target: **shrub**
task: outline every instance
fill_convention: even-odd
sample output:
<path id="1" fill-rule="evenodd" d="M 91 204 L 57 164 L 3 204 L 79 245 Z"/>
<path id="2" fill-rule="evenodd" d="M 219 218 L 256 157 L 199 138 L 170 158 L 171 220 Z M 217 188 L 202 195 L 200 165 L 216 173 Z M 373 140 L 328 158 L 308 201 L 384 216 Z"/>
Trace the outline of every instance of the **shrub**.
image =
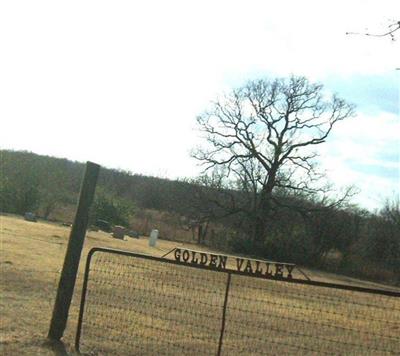
<path id="1" fill-rule="evenodd" d="M 134 203 L 130 201 L 107 192 L 104 189 L 100 188 L 96 194 L 92 207 L 91 212 L 91 221 L 94 222 L 98 220 L 104 220 L 114 225 L 128 226 L 131 217 L 134 213 L 135 209 Z"/>

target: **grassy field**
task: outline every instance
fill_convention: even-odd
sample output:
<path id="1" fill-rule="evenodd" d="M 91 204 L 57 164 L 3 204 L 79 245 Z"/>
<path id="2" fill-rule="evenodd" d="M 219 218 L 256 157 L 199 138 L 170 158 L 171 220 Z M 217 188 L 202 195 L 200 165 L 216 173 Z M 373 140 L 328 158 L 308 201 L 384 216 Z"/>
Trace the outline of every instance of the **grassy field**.
<path id="1" fill-rule="evenodd" d="M 181 265 L 173 265 L 131 256 L 123 256 L 100 251 L 95 253 L 91 265 L 80 349 L 93 355 L 161 355 L 217 355 L 227 279 L 227 274 L 214 271 L 189 268 Z M 222 355 L 319 355 L 323 354 L 358 355 L 390 355 L 400 353 L 400 339 L 398 335 L 400 328 L 400 299 L 343 290 L 293 284 L 232 274 L 228 297 Z"/>
<path id="2" fill-rule="evenodd" d="M 53 355 L 58 353 L 45 345 L 46 337 L 60 271 L 70 230 L 69 228 L 44 222 L 33 223 L 25 221 L 21 217 L 7 216 L 0 216 L 0 248 L 1 288 L 0 309 L 1 315 L 0 334 L 1 338 L 0 355 Z M 265 318 L 260 314 L 254 316 L 250 322 L 244 318 L 243 313 L 256 312 L 261 304 L 265 303 L 264 292 L 248 301 L 248 294 L 238 288 L 233 288 L 238 304 L 232 307 L 232 324 L 239 322 L 241 326 L 227 329 L 227 347 L 237 351 L 237 330 L 247 330 L 244 337 L 253 340 L 254 355 L 260 346 L 254 340 L 262 341 L 265 330 L 269 330 L 269 336 L 277 340 L 282 337 L 272 323 L 265 325 Z M 123 241 L 115 240 L 108 234 L 101 232 L 88 232 L 83 253 L 84 259 L 91 247 L 103 246 L 160 256 L 175 247 L 180 246 L 200 250 L 198 246 L 159 240 L 156 248 L 149 247 L 146 238 Z M 81 263 L 78 280 L 71 309 L 69 321 L 64 339 L 68 352 L 72 351 L 74 340 L 78 313 L 84 263 Z M 385 287 L 377 284 L 315 271 L 304 270 L 314 280 L 322 280 L 331 282 L 348 283 L 372 287 Z M 294 323 L 299 323 L 295 328 L 296 332 L 288 333 L 290 339 L 297 339 L 303 335 L 301 324 L 283 309 L 274 308 L 274 320 L 280 320 L 286 325 L 281 328 L 293 328 Z M 305 303 L 299 296 L 304 295 L 304 291 L 295 291 L 297 297 L 289 299 L 293 309 L 301 314 L 304 310 L 308 313 L 319 308 L 304 307 Z M 125 315 L 125 323 L 130 324 L 130 319 L 145 323 L 149 319 L 153 323 L 155 315 L 143 313 L 139 315 Z M 177 290 L 166 290 L 158 284 L 163 279 L 149 278 L 154 281 L 154 288 L 161 288 L 165 296 L 179 297 Z M 284 291 L 278 288 L 270 298 L 276 305 L 280 305 Z M 368 327 L 376 328 L 384 326 L 372 323 L 366 324 L 360 321 L 352 327 L 364 329 L 368 335 Z M 200 288 L 196 293 L 199 303 L 207 298 L 209 292 Z M 168 298 L 148 301 L 152 304 L 172 308 L 167 302 Z M 107 287 L 103 287 L 103 299 L 99 298 L 99 307 L 114 294 L 108 295 Z M 94 316 L 107 321 L 108 316 L 93 310 Z M 212 321 L 208 321 L 209 330 L 218 329 L 218 319 L 214 325 Z M 255 290 L 254 282 L 248 282 L 247 291 Z M 399 326 L 393 322 L 391 329 L 394 335 L 400 331 L 395 329 Z M 193 286 L 192 277 L 188 277 L 187 286 Z M 388 315 L 395 320 L 398 314 Z M 152 271 L 156 277 L 161 271 Z M 219 290 L 217 286 L 219 282 L 215 281 L 215 290 Z M 257 290 L 261 291 L 265 286 L 258 286 Z M 159 320 L 154 323 L 163 323 L 167 320 Z M 318 318 L 318 313 L 314 312 L 313 318 Z M 204 334 L 204 330 L 199 330 L 199 335 Z M 150 339 L 156 336 L 146 335 Z M 284 344 L 291 343 L 285 339 Z M 182 345 L 188 343 L 183 339 Z M 262 325 L 255 329 L 254 325 Z M 363 312 L 369 312 L 364 307 Z M 306 338 L 311 339 L 312 334 Z M 205 319 L 203 324 L 208 324 Z"/>

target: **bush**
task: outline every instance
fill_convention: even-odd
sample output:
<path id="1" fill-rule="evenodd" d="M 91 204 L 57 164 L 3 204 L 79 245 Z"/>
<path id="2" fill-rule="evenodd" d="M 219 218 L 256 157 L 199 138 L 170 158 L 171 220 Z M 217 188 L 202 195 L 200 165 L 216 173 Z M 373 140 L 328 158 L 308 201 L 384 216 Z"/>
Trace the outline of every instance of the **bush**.
<path id="1" fill-rule="evenodd" d="M 96 194 L 92 207 L 91 212 L 91 219 L 92 223 L 98 220 L 104 220 L 114 225 L 128 226 L 131 217 L 134 213 L 135 209 L 134 203 L 128 200 L 109 193 L 104 190 L 105 189 L 100 188 Z"/>

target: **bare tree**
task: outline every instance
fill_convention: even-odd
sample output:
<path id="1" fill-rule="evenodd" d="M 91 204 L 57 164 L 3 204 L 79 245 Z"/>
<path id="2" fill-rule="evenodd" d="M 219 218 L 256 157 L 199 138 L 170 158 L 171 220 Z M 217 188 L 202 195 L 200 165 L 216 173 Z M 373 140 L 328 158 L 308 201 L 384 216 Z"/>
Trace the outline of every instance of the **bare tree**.
<path id="1" fill-rule="evenodd" d="M 397 21 L 393 21 L 389 24 L 385 30 L 379 33 L 367 32 L 359 33 L 361 32 L 346 32 L 346 35 L 361 35 L 373 37 L 390 37 L 392 41 L 396 41 L 395 32 L 400 29 L 400 22 L 398 19 Z"/>
<path id="2" fill-rule="evenodd" d="M 279 189 L 297 192 L 311 196 L 320 195 L 327 192 L 328 188 L 321 183 L 322 174 L 316 167 L 316 154 L 313 149 L 325 141 L 336 123 L 353 115 L 353 106 L 334 95 L 329 97 L 324 93 L 322 85 L 310 83 L 306 78 L 293 76 L 287 79 L 263 80 L 251 81 L 246 85 L 233 91 L 212 103 L 210 108 L 197 118 L 199 128 L 205 135 L 206 144 L 193 152 L 193 156 L 201 162 L 206 172 L 220 166 L 225 167 L 227 177 L 236 182 L 239 190 L 248 192 L 253 198 L 249 202 L 253 218 L 252 238 L 256 241 L 261 241 L 265 238 L 266 225 L 271 213 L 275 197 L 273 193 Z"/>
<path id="3" fill-rule="evenodd" d="M 190 197 L 187 201 L 187 206 L 184 213 L 191 219 L 191 227 L 197 230 L 197 241 L 199 244 L 204 243 L 210 222 L 221 222 L 231 216 L 242 212 L 242 208 L 238 205 L 237 192 L 229 181 L 226 180 L 224 167 L 217 167 L 209 174 L 202 175 L 190 181 L 189 191 L 187 195 Z"/>

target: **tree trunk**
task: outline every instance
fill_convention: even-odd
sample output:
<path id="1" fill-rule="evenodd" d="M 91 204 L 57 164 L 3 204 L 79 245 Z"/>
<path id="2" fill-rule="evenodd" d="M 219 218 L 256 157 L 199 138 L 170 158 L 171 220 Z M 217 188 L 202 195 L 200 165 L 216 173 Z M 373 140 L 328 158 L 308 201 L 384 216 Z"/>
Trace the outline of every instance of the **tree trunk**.
<path id="1" fill-rule="evenodd" d="M 55 204 L 49 203 L 48 203 L 45 208 L 44 211 L 44 219 L 48 220 L 48 219 L 50 215 L 53 211 L 55 207 Z"/>
<path id="2" fill-rule="evenodd" d="M 208 222 L 206 222 L 204 227 L 203 224 L 199 224 L 198 229 L 198 233 L 197 242 L 198 244 L 202 244 L 204 243 L 208 228 Z"/>
<path id="3" fill-rule="evenodd" d="M 276 174 L 273 170 L 270 175 L 266 184 L 263 188 L 260 195 L 260 200 L 257 206 L 254 216 L 253 241 L 254 244 L 260 246 L 265 240 L 267 229 L 268 222 L 271 210 L 272 192 L 273 188 L 275 184 L 275 176 Z"/>
<path id="4" fill-rule="evenodd" d="M 197 242 L 199 244 L 201 244 L 202 234 L 203 227 L 202 224 L 199 224 L 198 227 Z"/>

